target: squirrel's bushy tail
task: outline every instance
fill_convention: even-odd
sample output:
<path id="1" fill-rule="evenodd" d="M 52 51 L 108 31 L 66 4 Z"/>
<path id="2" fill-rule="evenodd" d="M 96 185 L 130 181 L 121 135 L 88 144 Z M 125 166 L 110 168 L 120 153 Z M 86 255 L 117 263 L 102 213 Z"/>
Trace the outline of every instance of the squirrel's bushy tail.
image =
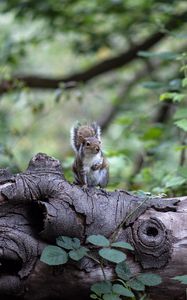
<path id="1" fill-rule="evenodd" d="M 79 121 L 78 123 L 74 125 L 71 129 L 70 136 L 71 134 L 71 145 L 74 151 L 77 153 L 82 142 L 83 142 L 84 138 L 89 137 L 95 136 L 98 140 L 100 140 L 101 134 L 101 130 L 99 125 L 95 122 L 91 123 L 90 125 L 86 124 L 81 124 Z"/>

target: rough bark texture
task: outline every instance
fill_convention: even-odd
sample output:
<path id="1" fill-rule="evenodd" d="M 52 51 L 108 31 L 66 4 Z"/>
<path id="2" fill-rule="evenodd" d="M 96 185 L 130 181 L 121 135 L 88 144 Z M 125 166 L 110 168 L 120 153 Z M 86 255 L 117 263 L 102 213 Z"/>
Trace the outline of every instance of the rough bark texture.
<path id="1" fill-rule="evenodd" d="M 79 187 L 69 183 L 64 178 L 60 162 L 53 158 L 40 153 L 30 161 L 28 169 L 22 174 L 13 175 L 3 169 L 0 174 L 0 228 L 1 232 L 0 243 L 0 293 L 5 299 L 10 296 L 28 300 L 53 299 L 88 299 L 90 284 L 103 279 L 101 269 L 90 259 L 83 259 L 78 263 L 73 262 L 57 267 L 51 267 L 39 261 L 39 257 L 45 245 L 55 243 L 55 238 L 61 235 L 77 237 L 85 244 L 87 236 L 91 234 L 102 234 L 109 238 L 126 241 L 134 245 L 135 253 L 128 253 L 128 262 L 133 272 L 152 271 L 161 275 L 163 279 L 163 284 L 156 288 L 150 288 L 151 299 L 185 299 L 185 286 L 177 283 L 170 278 L 174 276 L 187 274 L 187 197 L 176 199 L 145 199 L 136 197 L 125 191 L 107 192 L 101 189 L 90 188 L 84 191 Z M 114 276 L 114 267 L 111 263 L 104 267 L 106 274 L 109 279 Z M 122 227 L 122 222 L 126 218 L 125 222 Z"/>

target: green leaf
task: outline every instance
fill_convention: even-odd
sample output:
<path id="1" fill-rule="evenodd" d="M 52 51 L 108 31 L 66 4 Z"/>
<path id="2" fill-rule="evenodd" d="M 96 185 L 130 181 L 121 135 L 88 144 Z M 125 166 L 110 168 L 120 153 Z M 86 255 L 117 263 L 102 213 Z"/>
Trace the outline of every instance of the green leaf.
<path id="1" fill-rule="evenodd" d="M 102 248 L 104 249 L 99 250 L 99 255 L 105 259 L 112 262 L 117 263 L 119 263 L 125 260 L 126 259 L 126 255 L 122 252 L 118 250 L 106 248 Z"/>
<path id="2" fill-rule="evenodd" d="M 101 281 L 103 282 L 98 282 L 92 285 L 91 287 L 91 291 L 100 296 L 103 294 L 110 293 L 112 290 L 112 285 L 110 281 Z"/>
<path id="3" fill-rule="evenodd" d="M 121 298 L 117 295 L 111 293 L 109 294 L 104 294 L 103 297 L 104 300 L 120 300 Z"/>
<path id="4" fill-rule="evenodd" d="M 97 299 L 98 298 L 97 295 L 93 294 L 91 294 L 90 297 L 92 299 Z"/>
<path id="5" fill-rule="evenodd" d="M 92 235 L 88 237 L 87 240 L 90 243 L 94 245 L 105 247 L 108 247 L 110 244 L 108 239 L 102 235 Z"/>
<path id="6" fill-rule="evenodd" d="M 155 53 L 157 52 L 140 51 L 139 50 L 138 55 L 142 57 L 149 58 L 155 57 L 165 60 L 175 60 L 178 56 L 179 55 L 173 52 L 159 52 Z"/>
<path id="7" fill-rule="evenodd" d="M 160 101 L 171 100 L 174 102 L 181 102 L 185 97 L 185 95 L 180 93 L 170 92 L 172 93 L 166 92 L 168 93 L 161 94 L 160 97 Z"/>
<path id="8" fill-rule="evenodd" d="M 156 127 L 151 127 L 146 130 L 142 138 L 144 140 L 152 140 L 156 139 L 156 140 L 161 137 L 163 132 L 163 128 L 159 127 L 154 126 Z"/>
<path id="9" fill-rule="evenodd" d="M 144 291 L 145 289 L 145 285 L 143 283 L 136 279 L 133 279 L 127 282 L 128 287 L 129 286 L 133 289 L 139 291 Z"/>
<path id="10" fill-rule="evenodd" d="M 180 175 L 184 178 L 187 179 L 187 167 L 179 167 L 178 171 L 179 175 Z"/>
<path id="11" fill-rule="evenodd" d="M 130 290 L 119 284 L 114 284 L 112 288 L 113 292 L 120 295 L 128 297 L 134 297 L 134 295 Z"/>
<path id="12" fill-rule="evenodd" d="M 57 245 L 68 250 L 74 249 L 78 249 L 80 246 L 80 240 L 77 238 L 73 238 L 66 236 L 59 236 L 56 240 Z"/>
<path id="13" fill-rule="evenodd" d="M 75 250 L 71 250 L 69 253 L 70 258 L 76 261 L 80 260 L 81 259 L 85 256 L 88 251 L 88 249 L 84 247 L 80 247 L 80 248 Z"/>
<path id="14" fill-rule="evenodd" d="M 134 250 L 134 249 L 129 243 L 121 241 L 113 243 L 110 245 L 113 247 L 124 248 L 130 250 Z"/>
<path id="15" fill-rule="evenodd" d="M 49 245 L 50 246 L 46 246 L 43 251 L 40 259 L 41 261 L 49 265 L 58 265 L 65 264 L 68 260 L 68 256 L 66 252 L 64 250 L 57 246 Z"/>
<path id="16" fill-rule="evenodd" d="M 173 177 L 167 180 L 165 186 L 167 188 L 178 186 L 179 186 L 185 183 L 186 180 L 182 177 L 180 176 L 173 176 Z"/>
<path id="17" fill-rule="evenodd" d="M 147 300 L 147 296 L 144 292 L 144 295 L 139 299 L 142 300 Z"/>
<path id="18" fill-rule="evenodd" d="M 161 82 L 151 81 L 147 81 L 149 82 L 144 82 L 142 85 L 143 87 L 149 89 L 154 89 L 152 90 L 156 89 L 159 89 L 167 86 L 165 85 L 167 84 L 165 84 Z"/>
<path id="19" fill-rule="evenodd" d="M 187 131 L 187 119 L 182 119 L 180 120 L 175 122 L 175 126 L 176 124 L 177 126 L 185 131 Z"/>
<path id="20" fill-rule="evenodd" d="M 178 108 L 174 115 L 174 119 L 185 119 L 187 116 L 187 108 Z"/>
<path id="21" fill-rule="evenodd" d="M 118 117 L 115 121 L 116 124 L 125 125 L 129 125 L 133 124 L 133 117 L 131 116 L 126 115 L 124 116 L 125 115 Z"/>
<path id="22" fill-rule="evenodd" d="M 187 284 L 187 275 L 183 275 L 179 276 L 176 276 L 172 278 L 172 279 L 180 281 L 182 284 Z"/>
<path id="23" fill-rule="evenodd" d="M 187 149 L 187 145 L 179 145 L 181 146 L 176 146 L 175 149 L 176 151 L 180 151 L 186 149 Z"/>
<path id="24" fill-rule="evenodd" d="M 151 273 L 145 273 L 138 275 L 136 278 L 136 279 L 144 284 L 144 285 L 149 286 L 154 286 L 159 285 L 162 281 L 161 277 L 159 275 Z"/>
<path id="25" fill-rule="evenodd" d="M 130 279 L 131 275 L 132 275 L 128 265 L 123 261 L 123 262 L 117 264 L 115 270 L 115 271 L 119 278 L 120 278 L 126 281 Z"/>
<path id="26" fill-rule="evenodd" d="M 182 87 L 187 87 L 187 78 L 184 78 L 182 81 Z"/>
<path id="27" fill-rule="evenodd" d="M 187 68 L 187 65 L 183 65 L 180 69 L 181 72 L 186 72 Z M 183 59 L 182 56 L 181 58 Z"/>

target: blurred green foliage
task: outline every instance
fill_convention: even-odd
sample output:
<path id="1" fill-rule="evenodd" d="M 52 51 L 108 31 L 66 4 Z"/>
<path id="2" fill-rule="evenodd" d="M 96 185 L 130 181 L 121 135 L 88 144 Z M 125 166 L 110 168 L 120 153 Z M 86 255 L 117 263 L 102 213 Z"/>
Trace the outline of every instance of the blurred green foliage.
<path id="1" fill-rule="evenodd" d="M 48 0 L 44 1 L 28 0 L 22 1 L 10 0 L 0 3 L 0 71 L 1 81 L 14 78 L 15 74 L 29 74 L 42 75 L 46 77 L 56 77 L 83 71 L 96 63 L 129 49 L 157 31 L 167 32 L 167 36 L 150 51 L 140 51 L 138 56 L 124 67 L 112 71 L 90 81 L 85 84 L 81 84 L 72 89 L 65 89 L 63 84 L 56 90 L 45 91 L 41 89 L 35 90 L 25 86 L 20 81 L 16 83 L 16 87 L 1 95 L 0 102 L 0 168 L 9 167 L 16 172 L 24 170 L 30 158 L 38 152 L 44 152 L 61 160 L 68 180 L 73 181 L 71 169 L 74 154 L 70 147 L 70 128 L 77 120 L 84 121 L 103 120 L 108 111 L 114 109 L 115 113 L 103 132 L 103 148 L 110 163 L 110 182 L 109 189 L 120 188 L 135 190 L 143 190 L 157 194 L 164 193 L 168 195 L 186 195 L 187 171 L 186 160 L 187 134 L 187 54 L 186 50 L 187 40 L 185 19 L 176 21 L 181 23 L 177 31 L 167 31 L 164 24 L 178 13 L 184 12 L 186 8 L 186 1 L 106 0 L 89 1 L 81 0 Z M 143 67 L 146 71 L 144 75 L 134 81 L 128 90 L 129 82 Z"/>

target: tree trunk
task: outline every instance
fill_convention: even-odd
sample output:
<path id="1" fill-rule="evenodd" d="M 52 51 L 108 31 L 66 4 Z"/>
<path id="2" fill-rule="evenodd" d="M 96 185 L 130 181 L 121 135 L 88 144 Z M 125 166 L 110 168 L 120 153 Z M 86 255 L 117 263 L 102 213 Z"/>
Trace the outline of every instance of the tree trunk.
<path id="1" fill-rule="evenodd" d="M 107 192 L 101 189 L 92 188 L 84 190 L 78 186 L 71 184 L 64 179 L 61 166 L 59 161 L 44 154 L 38 153 L 30 162 L 28 168 L 24 173 L 13 175 L 6 170 L 0 170 L 0 228 L 1 232 L 0 243 L 0 293 L 5 299 L 10 296 L 18 298 L 31 300 L 50 299 L 88 299 L 90 285 L 97 281 L 103 280 L 103 276 L 99 266 L 90 259 L 86 258 L 77 263 L 72 262 L 56 267 L 48 266 L 40 261 L 40 256 L 43 249 L 47 244 L 55 244 L 55 238 L 61 235 L 77 237 L 86 245 L 86 236 L 93 234 L 101 234 L 111 239 L 130 242 L 135 248 L 134 253 L 127 253 L 127 260 L 133 273 L 150 271 L 161 275 L 163 282 L 160 286 L 148 289 L 152 299 L 185 299 L 185 287 L 170 278 L 175 276 L 187 274 L 187 197 L 177 199 L 139 198 L 125 191 Z M 112 263 L 105 266 L 105 272 L 108 279 L 114 278 L 114 267 Z"/>

